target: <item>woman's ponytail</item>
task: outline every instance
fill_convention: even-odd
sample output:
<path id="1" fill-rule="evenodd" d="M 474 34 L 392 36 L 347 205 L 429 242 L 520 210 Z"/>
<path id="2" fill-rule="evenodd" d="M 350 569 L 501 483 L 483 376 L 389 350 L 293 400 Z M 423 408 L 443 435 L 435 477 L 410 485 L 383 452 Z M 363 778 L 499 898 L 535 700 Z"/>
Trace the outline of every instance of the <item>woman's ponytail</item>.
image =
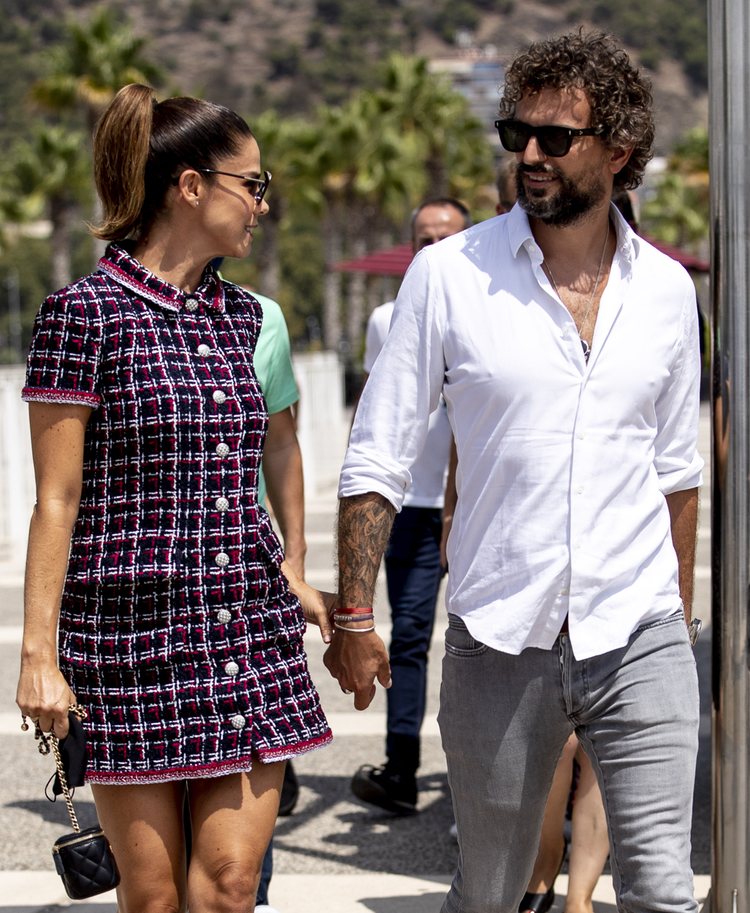
<path id="1" fill-rule="evenodd" d="M 104 240 L 121 240 L 131 236 L 140 226 L 145 199 L 145 177 L 156 101 L 154 92 L 149 86 L 130 84 L 121 89 L 104 112 L 96 127 L 93 143 L 95 184 L 103 206 L 102 224 L 92 226 L 91 231 L 97 237 Z"/>

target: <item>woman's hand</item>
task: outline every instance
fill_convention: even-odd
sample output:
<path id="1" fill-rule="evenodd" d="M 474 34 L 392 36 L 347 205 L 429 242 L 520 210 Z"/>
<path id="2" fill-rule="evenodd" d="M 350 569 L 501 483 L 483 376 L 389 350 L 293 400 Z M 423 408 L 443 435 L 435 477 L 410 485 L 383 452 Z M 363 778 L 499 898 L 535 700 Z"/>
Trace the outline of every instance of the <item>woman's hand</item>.
<path id="1" fill-rule="evenodd" d="M 299 600 L 307 622 L 317 625 L 320 629 L 323 642 L 327 644 L 331 642 L 333 630 L 332 625 L 332 615 L 338 601 L 338 595 L 315 589 L 308 584 L 297 575 L 289 562 L 284 561 L 280 567 L 287 579 L 290 589 Z"/>
<path id="2" fill-rule="evenodd" d="M 62 740 L 68 733 L 68 716 L 69 708 L 76 703 L 76 697 L 53 660 L 39 661 L 23 660 L 16 697 L 16 702 L 22 714 L 37 724 L 43 732 L 49 732 Z"/>

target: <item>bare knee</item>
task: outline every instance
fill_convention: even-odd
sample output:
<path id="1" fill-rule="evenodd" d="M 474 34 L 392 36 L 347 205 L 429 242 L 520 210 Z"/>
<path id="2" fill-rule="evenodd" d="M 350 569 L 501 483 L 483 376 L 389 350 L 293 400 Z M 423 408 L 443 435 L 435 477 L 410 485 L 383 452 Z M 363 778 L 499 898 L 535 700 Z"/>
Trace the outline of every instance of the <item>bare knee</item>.
<path id="1" fill-rule="evenodd" d="M 243 913 L 252 907 L 257 890 L 260 877 L 260 864 L 254 865 L 236 861 L 228 861 L 211 871 L 202 871 L 200 875 L 191 871 L 189 875 L 190 910 L 205 910 L 214 913 Z"/>

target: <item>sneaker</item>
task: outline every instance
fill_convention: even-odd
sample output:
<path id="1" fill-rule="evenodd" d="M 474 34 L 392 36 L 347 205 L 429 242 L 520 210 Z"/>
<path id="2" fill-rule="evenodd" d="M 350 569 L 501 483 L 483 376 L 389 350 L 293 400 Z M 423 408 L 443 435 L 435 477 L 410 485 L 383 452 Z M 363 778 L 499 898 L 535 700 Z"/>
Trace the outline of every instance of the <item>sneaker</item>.
<path id="1" fill-rule="evenodd" d="M 365 802 L 386 810 L 398 816 L 409 816 L 417 813 L 417 793 L 416 778 L 412 775 L 395 773 L 386 767 L 374 767 L 370 765 L 364 765 L 356 771 L 351 781 L 351 789 L 355 796 Z"/>
<path id="2" fill-rule="evenodd" d="M 290 816 L 294 810 L 298 800 L 299 794 L 299 783 L 291 761 L 287 761 L 280 797 L 278 816 L 283 817 Z"/>

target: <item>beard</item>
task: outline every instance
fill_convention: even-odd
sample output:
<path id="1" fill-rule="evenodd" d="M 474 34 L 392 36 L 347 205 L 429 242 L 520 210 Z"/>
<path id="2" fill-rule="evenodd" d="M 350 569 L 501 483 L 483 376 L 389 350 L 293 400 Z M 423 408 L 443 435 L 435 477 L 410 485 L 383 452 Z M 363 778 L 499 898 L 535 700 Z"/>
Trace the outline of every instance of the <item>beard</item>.
<path id="1" fill-rule="evenodd" d="M 564 227 L 576 223 L 602 202 L 606 194 L 606 188 L 603 182 L 597 178 L 592 178 L 587 184 L 577 183 L 551 166 L 534 167 L 519 164 L 516 172 L 517 200 L 529 217 L 538 219 L 545 224 L 558 227 Z M 551 196 L 547 195 L 544 189 L 535 190 L 527 188 L 522 175 L 526 173 L 553 173 L 561 185 L 557 193 Z"/>

